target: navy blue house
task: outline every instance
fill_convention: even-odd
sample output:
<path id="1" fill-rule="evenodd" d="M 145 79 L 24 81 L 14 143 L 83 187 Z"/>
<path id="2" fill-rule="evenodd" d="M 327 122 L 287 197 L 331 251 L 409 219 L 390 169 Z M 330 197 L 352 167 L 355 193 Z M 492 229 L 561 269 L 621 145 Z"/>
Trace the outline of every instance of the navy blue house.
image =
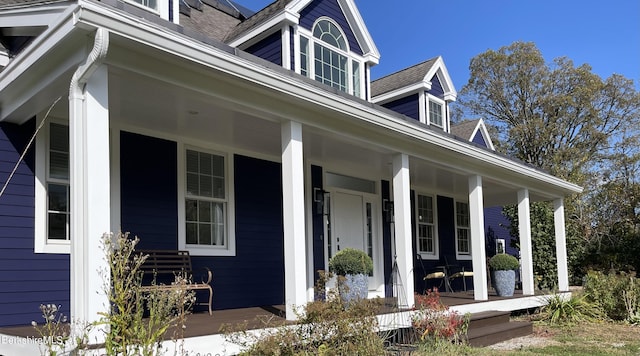
<path id="1" fill-rule="evenodd" d="M 195 267 L 206 266 L 214 269 L 214 309 L 286 304 L 288 319 L 296 319 L 295 309 L 314 299 L 313 284 L 333 254 L 347 246 L 365 251 L 375 262 L 369 281 L 369 297 L 397 297 L 402 305 L 413 306 L 415 293 L 431 287 L 422 277 L 447 262 L 474 272 L 464 283 L 476 300 L 488 300 L 486 261 L 492 254 L 506 252 L 522 258 L 522 294 L 534 294 L 529 207 L 531 201 L 554 201 L 560 290 L 568 289 L 565 243 L 563 198 L 581 188 L 495 152 L 482 119 L 451 125 L 449 106 L 458 96 L 441 56 L 372 81 L 370 70 L 381 58 L 353 0 L 277 0 L 255 14 L 232 1 L 122 0 L 32 1 L 27 7 L 10 0 L 0 1 L 0 183 L 8 182 L 0 198 L 0 326 L 24 325 L 40 318 L 40 303 L 59 303 L 73 319 L 93 321 L 106 305 L 97 271 L 106 268 L 100 243 L 104 233 L 124 231 L 141 238 L 139 248 L 189 250 Z M 518 205 L 520 251 L 512 251 L 501 206 Z M 452 284 L 456 292 L 464 288 L 461 279 Z"/>

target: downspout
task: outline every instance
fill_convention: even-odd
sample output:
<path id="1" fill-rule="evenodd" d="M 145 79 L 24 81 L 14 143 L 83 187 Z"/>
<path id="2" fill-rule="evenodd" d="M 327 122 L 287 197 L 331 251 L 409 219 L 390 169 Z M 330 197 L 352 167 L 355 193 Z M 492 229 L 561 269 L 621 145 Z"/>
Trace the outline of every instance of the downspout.
<path id="1" fill-rule="evenodd" d="M 74 164 L 70 163 L 71 208 L 75 208 L 71 215 L 71 227 L 70 284 L 70 297 L 71 317 L 75 320 L 80 320 L 84 322 L 91 322 L 97 315 L 90 315 L 90 301 L 96 292 L 87 286 L 91 285 L 90 280 L 96 278 L 95 271 L 88 271 L 89 245 L 87 239 L 91 237 L 86 236 L 87 226 L 86 210 L 88 206 L 88 198 L 86 197 L 85 172 L 74 168 Z M 70 131 L 69 135 L 71 158 L 84 161 L 87 147 L 77 147 L 78 143 L 77 137 L 84 137 L 86 129 L 85 104 L 86 97 L 84 93 L 87 82 L 104 61 L 106 57 L 109 45 L 109 31 L 103 28 L 97 28 L 95 35 L 93 47 L 85 61 L 77 68 L 72 77 L 69 90 L 69 125 Z M 107 274 L 102 277 L 107 279 L 104 283 L 109 283 Z M 102 334 L 98 331 L 95 335 Z"/>

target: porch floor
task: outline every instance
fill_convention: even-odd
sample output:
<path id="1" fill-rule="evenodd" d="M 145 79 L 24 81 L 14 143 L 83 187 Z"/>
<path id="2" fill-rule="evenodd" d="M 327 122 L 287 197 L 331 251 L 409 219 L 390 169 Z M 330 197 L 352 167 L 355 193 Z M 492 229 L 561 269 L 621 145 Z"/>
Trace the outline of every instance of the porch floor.
<path id="1" fill-rule="evenodd" d="M 185 338 L 223 333 L 221 329 L 224 325 L 235 326 L 246 323 L 246 329 L 259 329 L 267 326 L 266 321 L 270 327 L 288 322 L 284 318 L 286 308 L 282 305 L 220 310 L 214 310 L 213 315 L 209 315 L 206 311 L 198 311 L 188 316 L 184 333 Z M 513 297 L 500 297 L 490 290 L 488 301 L 474 301 L 473 291 L 448 293 L 440 292 L 440 299 L 443 304 L 451 307 L 472 304 L 532 297 L 522 295 L 522 291 L 516 290 Z M 32 325 L 25 326 L 0 327 L 0 334 L 21 337 L 40 337 Z M 393 313 L 401 310 L 393 307 L 393 302 L 390 298 L 386 303 L 380 314 Z M 541 296 L 545 293 L 537 291 L 535 296 Z M 167 335 L 171 337 L 173 333 L 170 329 Z"/>

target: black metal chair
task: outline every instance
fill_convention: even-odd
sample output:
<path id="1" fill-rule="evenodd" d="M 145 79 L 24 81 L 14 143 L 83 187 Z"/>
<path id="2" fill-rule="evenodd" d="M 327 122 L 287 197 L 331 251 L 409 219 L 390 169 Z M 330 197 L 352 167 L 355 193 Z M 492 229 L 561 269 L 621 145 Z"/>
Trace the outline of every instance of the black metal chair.
<path id="1" fill-rule="evenodd" d="M 465 270 L 465 267 L 449 263 L 449 259 L 445 255 L 445 260 L 446 266 L 448 270 L 448 278 L 449 284 L 453 280 L 458 279 L 456 278 L 461 278 L 463 282 L 463 289 L 466 293 L 467 289 L 466 280 L 467 277 L 473 277 L 473 271 Z"/>
<path id="2" fill-rule="evenodd" d="M 427 289 L 427 282 L 435 280 L 440 280 L 438 287 L 439 290 L 444 283 L 446 288 L 449 284 L 445 284 L 447 276 L 446 270 L 442 269 L 438 269 L 434 271 L 427 273 L 424 264 L 423 260 L 420 254 L 417 254 L 418 261 L 419 261 L 422 269 L 423 275 L 424 286 L 423 295 Z"/>

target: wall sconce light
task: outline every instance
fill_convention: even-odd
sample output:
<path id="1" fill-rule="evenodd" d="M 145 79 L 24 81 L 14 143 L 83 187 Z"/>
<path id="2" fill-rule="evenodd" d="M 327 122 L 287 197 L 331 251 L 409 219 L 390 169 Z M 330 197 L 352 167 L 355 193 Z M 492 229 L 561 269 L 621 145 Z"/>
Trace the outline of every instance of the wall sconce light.
<path id="1" fill-rule="evenodd" d="M 324 212 L 324 208 L 325 194 L 328 193 L 321 188 L 313 188 L 313 201 L 315 206 L 315 210 L 316 214 L 323 214 Z"/>
<path id="2" fill-rule="evenodd" d="M 384 217 L 387 222 L 393 222 L 394 220 L 394 202 L 387 199 L 383 199 L 383 209 Z"/>

